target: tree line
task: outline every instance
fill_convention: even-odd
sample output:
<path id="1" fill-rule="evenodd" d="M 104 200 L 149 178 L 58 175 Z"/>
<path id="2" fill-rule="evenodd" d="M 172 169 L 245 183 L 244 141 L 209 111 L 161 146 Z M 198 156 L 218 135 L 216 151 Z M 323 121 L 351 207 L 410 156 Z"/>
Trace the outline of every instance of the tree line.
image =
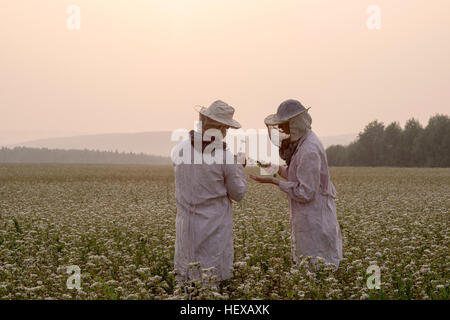
<path id="1" fill-rule="evenodd" d="M 429 119 L 428 125 L 424 128 L 415 118 L 408 120 L 402 129 L 398 122 L 393 122 L 387 126 L 378 121 L 374 121 L 368 124 L 358 136 L 356 140 L 347 146 L 335 145 L 328 147 L 326 151 L 327 152 L 328 162 L 330 166 L 382 166 L 405 167 L 450 167 L 450 116 L 438 114 Z"/>
<path id="2" fill-rule="evenodd" d="M 11 148 L 2 147 L 0 150 L 0 163 L 78 163 L 85 164 L 89 163 L 96 164 L 141 164 L 164 165 L 171 164 L 171 158 L 144 154 L 145 153 L 124 153 L 116 151 L 82 150 L 67 150 L 40 148 L 17 147 Z"/>

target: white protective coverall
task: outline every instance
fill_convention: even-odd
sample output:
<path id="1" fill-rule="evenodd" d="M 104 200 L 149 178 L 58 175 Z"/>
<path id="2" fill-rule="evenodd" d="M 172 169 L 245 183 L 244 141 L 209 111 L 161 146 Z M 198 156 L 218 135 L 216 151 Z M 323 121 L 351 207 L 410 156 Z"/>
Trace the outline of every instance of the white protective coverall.
<path id="1" fill-rule="evenodd" d="M 174 265 L 178 280 L 185 281 L 199 278 L 198 270 L 191 270 L 188 264 L 199 262 L 202 269 L 211 268 L 219 281 L 231 278 L 232 272 L 234 255 L 233 240 L 233 216 L 231 200 L 239 201 L 243 199 L 246 191 L 246 176 L 242 164 L 220 164 L 216 163 L 210 164 L 197 164 L 189 163 L 175 164 L 175 178 L 177 211 L 176 224 L 176 235 Z M 190 139 L 179 143 L 175 150 L 192 150 Z M 201 157 L 201 150 L 194 149 L 195 154 Z M 234 158 L 230 151 L 224 150 L 228 157 Z M 200 134 L 195 132 L 196 138 Z"/>
<path id="2" fill-rule="evenodd" d="M 336 196 L 336 190 L 329 177 L 326 153 L 321 143 L 313 131 L 308 130 L 300 140 L 292 157 L 289 167 L 281 167 L 280 175 L 289 181 L 280 181 L 279 188 L 288 194 L 290 208 L 292 252 L 294 259 L 299 255 L 325 258 L 326 262 L 335 264 L 337 268 L 342 257 L 342 238 L 337 218 L 334 200 Z"/>

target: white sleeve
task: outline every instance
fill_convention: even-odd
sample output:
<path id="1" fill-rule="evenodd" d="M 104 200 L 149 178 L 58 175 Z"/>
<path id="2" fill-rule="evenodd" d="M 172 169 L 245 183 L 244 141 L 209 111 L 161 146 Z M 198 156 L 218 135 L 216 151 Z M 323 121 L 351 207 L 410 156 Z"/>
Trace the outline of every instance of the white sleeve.
<path id="1" fill-rule="evenodd" d="M 303 203 L 311 202 L 319 191 L 320 185 L 320 158 L 318 154 L 313 152 L 302 155 L 296 173 L 297 182 L 287 181 L 281 181 L 279 185 L 281 190 L 287 193 L 293 200 Z"/>
<path id="2" fill-rule="evenodd" d="M 229 197 L 233 200 L 237 201 L 241 201 L 245 196 L 247 183 L 246 178 L 244 167 L 240 164 L 224 164 L 224 174 L 225 184 L 227 191 Z"/>

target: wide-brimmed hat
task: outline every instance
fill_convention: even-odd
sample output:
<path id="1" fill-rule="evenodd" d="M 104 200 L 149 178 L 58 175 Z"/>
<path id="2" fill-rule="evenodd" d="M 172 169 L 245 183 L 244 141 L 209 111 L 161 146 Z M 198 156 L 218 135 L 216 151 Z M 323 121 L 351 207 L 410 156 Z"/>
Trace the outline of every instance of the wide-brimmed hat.
<path id="1" fill-rule="evenodd" d="M 302 113 L 306 112 L 311 108 L 305 108 L 298 100 L 289 99 L 280 104 L 276 112 L 278 113 L 267 116 L 264 121 L 266 125 L 271 126 L 280 124 L 288 121 L 292 118 Z"/>
<path id="2" fill-rule="evenodd" d="M 199 113 L 218 122 L 235 129 L 241 128 L 241 124 L 233 119 L 235 109 L 226 103 L 220 100 L 214 102 L 207 108 L 199 106 L 195 108 Z"/>

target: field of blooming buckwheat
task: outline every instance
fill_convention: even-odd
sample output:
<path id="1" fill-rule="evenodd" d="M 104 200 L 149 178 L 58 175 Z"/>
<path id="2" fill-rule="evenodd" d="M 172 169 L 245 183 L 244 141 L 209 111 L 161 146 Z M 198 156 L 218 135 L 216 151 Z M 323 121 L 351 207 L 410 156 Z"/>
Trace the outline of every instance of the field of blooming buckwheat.
<path id="1" fill-rule="evenodd" d="M 316 270 L 309 268 L 308 257 L 295 264 L 291 261 L 288 203 L 286 196 L 273 185 L 261 185 L 249 180 L 246 200 L 234 205 L 234 235 L 235 254 L 234 277 L 217 287 L 194 282 L 182 286 L 176 283 L 173 271 L 176 208 L 174 198 L 173 167 L 117 165 L 27 165 L 0 164 L 0 299 L 371 299 L 449 299 L 450 265 L 449 261 L 450 169 L 346 168 L 331 168 L 331 176 L 338 192 L 336 205 L 344 242 L 344 258 L 335 273 L 329 265 L 320 263 Z M 67 266 L 79 266 L 81 273 L 81 289 L 67 289 Z M 369 289 L 367 267 L 377 265 L 380 271 L 380 289 Z"/>

